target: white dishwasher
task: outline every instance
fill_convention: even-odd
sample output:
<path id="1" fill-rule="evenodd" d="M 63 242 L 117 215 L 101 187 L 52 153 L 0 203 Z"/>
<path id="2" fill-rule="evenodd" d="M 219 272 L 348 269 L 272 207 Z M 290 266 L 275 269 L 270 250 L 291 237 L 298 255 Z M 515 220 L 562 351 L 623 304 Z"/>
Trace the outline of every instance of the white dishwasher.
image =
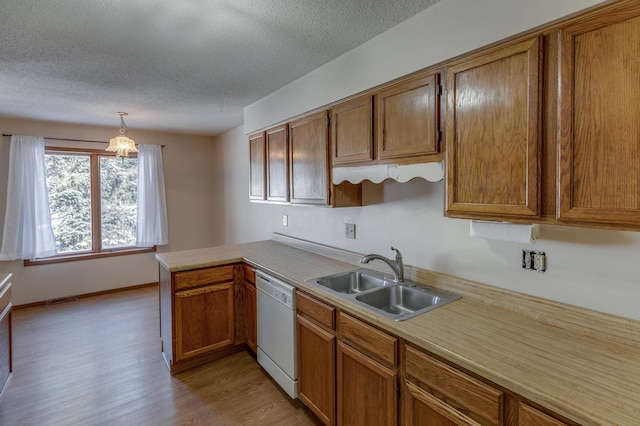
<path id="1" fill-rule="evenodd" d="M 269 374 L 285 391 L 292 398 L 297 398 L 297 349 L 295 315 L 295 287 L 285 283 L 258 270 L 256 274 L 257 302 L 257 359 L 259 363 Z"/>

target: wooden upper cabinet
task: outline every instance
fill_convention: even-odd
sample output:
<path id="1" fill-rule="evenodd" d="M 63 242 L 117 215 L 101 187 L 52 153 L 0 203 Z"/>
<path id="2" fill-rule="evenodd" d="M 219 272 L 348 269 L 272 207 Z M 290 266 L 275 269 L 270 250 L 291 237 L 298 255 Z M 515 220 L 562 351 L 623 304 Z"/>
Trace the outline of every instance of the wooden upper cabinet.
<path id="1" fill-rule="evenodd" d="M 373 99 L 372 95 L 367 95 L 338 104 L 330 109 L 331 125 L 331 141 L 332 161 L 333 165 L 373 160 Z"/>
<path id="2" fill-rule="evenodd" d="M 446 134 L 447 179 L 446 214 L 451 217 L 484 218 L 535 218 L 540 215 L 541 125 L 540 101 L 541 95 L 542 50 L 541 37 L 537 37 L 484 53 L 448 67 L 446 77 L 447 97 Z"/>
<path id="3" fill-rule="evenodd" d="M 266 199 L 270 201 L 276 201 L 287 202 L 289 199 L 289 174 L 288 123 L 266 130 L 266 139 L 267 193 Z"/>
<path id="4" fill-rule="evenodd" d="M 560 113 L 559 140 L 559 185 L 557 217 L 562 221 L 640 226 L 640 53 L 640 11 L 636 2 L 624 6 L 600 13 L 591 18 L 561 29 L 559 38 L 560 62 L 559 109 Z"/>
<path id="5" fill-rule="evenodd" d="M 376 132 L 377 159 L 389 159 L 439 154 L 439 97 L 440 91 L 439 74 L 432 73 L 410 79 L 380 90 L 376 96 L 377 121 Z"/>
<path id="6" fill-rule="evenodd" d="M 328 119 L 326 110 L 321 112 L 290 122 L 289 155 L 291 160 L 291 170 L 290 183 L 291 193 L 290 202 L 306 204 L 329 204 L 329 158 Z"/>
<path id="7" fill-rule="evenodd" d="M 260 132 L 249 136 L 250 175 L 250 190 L 249 199 L 264 200 L 266 197 L 266 173 L 265 150 L 265 132 Z"/>

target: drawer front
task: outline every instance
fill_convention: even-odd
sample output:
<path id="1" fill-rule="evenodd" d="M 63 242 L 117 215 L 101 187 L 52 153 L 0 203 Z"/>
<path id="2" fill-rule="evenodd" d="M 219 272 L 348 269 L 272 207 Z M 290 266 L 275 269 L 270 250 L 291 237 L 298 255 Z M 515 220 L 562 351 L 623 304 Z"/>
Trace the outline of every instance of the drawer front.
<path id="1" fill-rule="evenodd" d="M 255 268 L 247 264 L 244 264 L 244 279 L 249 282 L 255 284 L 256 280 L 256 277 Z"/>
<path id="2" fill-rule="evenodd" d="M 370 355 L 390 365 L 397 365 L 397 358 L 398 339 L 363 322 L 347 314 L 340 312 L 339 319 L 339 330 L 342 340 L 366 352 Z"/>
<path id="3" fill-rule="evenodd" d="M 498 425 L 502 424 L 504 394 L 490 386 L 467 375 L 411 347 L 406 348 L 406 373 L 409 379 L 417 379 L 420 385 L 425 385 L 443 395 L 449 404 L 465 412 L 470 412 L 493 425 Z"/>
<path id="4" fill-rule="evenodd" d="M 335 330 L 335 308 L 332 307 L 316 299 L 306 295 L 300 292 L 296 292 L 296 306 L 297 310 L 315 321 L 319 324 L 331 330 Z"/>
<path id="5" fill-rule="evenodd" d="M 188 271 L 178 272 L 174 275 L 175 290 L 180 290 L 204 285 L 233 280 L 233 265 L 226 265 L 224 266 L 205 268 Z"/>

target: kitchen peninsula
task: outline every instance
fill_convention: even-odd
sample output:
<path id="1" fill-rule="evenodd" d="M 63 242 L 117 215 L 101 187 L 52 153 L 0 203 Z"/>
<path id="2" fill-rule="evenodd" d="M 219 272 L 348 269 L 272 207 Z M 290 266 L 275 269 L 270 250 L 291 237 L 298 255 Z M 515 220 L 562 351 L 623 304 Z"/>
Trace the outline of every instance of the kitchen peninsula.
<path id="1" fill-rule="evenodd" d="M 187 271 L 202 271 L 208 268 L 233 265 L 234 274 L 243 275 L 243 264 L 248 264 L 294 285 L 300 293 L 334 307 L 343 315 L 353 316 L 400 340 L 399 352 L 428 357 L 454 374 L 462 375 L 474 384 L 487 385 L 498 392 L 497 402 L 499 407 L 494 424 L 523 424 L 532 406 L 553 424 L 633 424 L 640 416 L 640 364 L 640 324 L 635 321 L 515 293 L 462 279 L 408 266 L 406 275 L 412 280 L 463 295 L 462 299 L 403 322 L 395 322 L 349 302 L 305 281 L 310 278 L 353 269 L 361 255 L 276 234 L 274 240 L 157 254 L 161 276 L 161 314 L 163 322 L 172 313 L 172 301 L 167 299 L 163 279 L 171 287 L 171 275 Z M 402 400 L 414 386 L 401 373 L 398 380 Z M 237 286 L 245 278 L 236 276 L 225 281 Z M 404 400 L 400 405 L 399 416 L 404 416 L 408 405 Z M 234 335 L 234 347 L 243 337 Z M 399 355 L 400 362 L 405 362 L 408 355 Z"/>

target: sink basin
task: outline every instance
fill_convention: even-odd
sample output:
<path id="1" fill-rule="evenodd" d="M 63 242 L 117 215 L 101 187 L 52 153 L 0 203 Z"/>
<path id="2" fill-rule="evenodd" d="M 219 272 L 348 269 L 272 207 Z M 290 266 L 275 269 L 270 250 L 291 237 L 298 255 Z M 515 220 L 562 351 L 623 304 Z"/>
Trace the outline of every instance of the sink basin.
<path id="1" fill-rule="evenodd" d="M 405 320 L 443 305 L 451 302 L 460 298 L 459 295 L 414 284 L 403 284 L 401 285 L 394 285 L 378 289 L 362 294 L 356 296 L 355 299 L 360 302 L 377 309 L 384 315 L 389 317 L 397 321 Z"/>
<path id="2" fill-rule="evenodd" d="M 352 302 L 396 321 L 403 321 L 461 298 L 456 294 L 428 287 L 411 281 L 397 282 L 379 272 L 363 268 L 359 269 L 348 271 L 327 276 L 305 280 L 308 282 L 332 291 L 341 298 Z"/>
<path id="3" fill-rule="evenodd" d="M 383 287 L 387 281 L 384 276 L 373 271 L 358 269 L 360 270 L 349 271 L 312 280 L 307 280 L 339 293 L 350 294 L 360 293 L 377 288 Z"/>
<path id="4" fill-rule="evenodd" d="M 366 294 L 357 296 L 356 299 L 362 302 L 387 312 L 400 315 L 411 313 L 427 308 L 440 303 L 441 298 L 437 296 L 416 288 L 395 285 L 388 287 Z"/>

